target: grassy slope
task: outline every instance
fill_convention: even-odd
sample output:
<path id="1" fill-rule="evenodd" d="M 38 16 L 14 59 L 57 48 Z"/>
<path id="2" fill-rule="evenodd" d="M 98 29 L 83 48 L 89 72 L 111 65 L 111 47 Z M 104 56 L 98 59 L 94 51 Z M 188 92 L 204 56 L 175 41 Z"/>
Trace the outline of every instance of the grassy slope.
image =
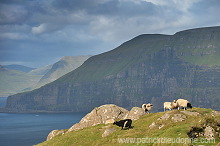
<path id="1" fill-rule="evenodd" d="M 174 35 L 176 40 L 174 40 L 173 45 L 174 48 L 177 48 L 176 52 L 186 54 L 184 55 L 179 57 L 182 59 L 187 62 L 191 63 L 195 65 L 214 66 L 220 66 L 220 41 L 219 43 L 220 35 L 220 31 L 219 27 L 211 27 L 209 28 L 204 28 L 188 30 L 180 32 L 179 32 Z"/>
<path id="2" fill-rule="evenodd" d="M 40 75 L 33 75 L 18 71 L 14 70 L 10 70 L 6 69 L 4 71 L 0 71 L 0 79 L 1 83 L 0 84 L 0 96 L 6 96 L 12 94 L 19 93 L 17 92 L 22 92 L 24 89 L 32 87 L 33 85 L 37 83 L 42 76 Z"/>
<path id="3" fill-rule="evenodd" d="M 156 120 L 165 114 L 163 112 L 157 113 L 153 113 L 143 116 L 139 120 L 133 121 L 134 128 L 129 130 L 120 130 L 120 128 L 110 124 L 109 126 L 113 128 L 117 128 L 117 131 L 113 133 L 106 137 L 102 138 L 102 133 L 106 130 L 106 125 L 102 124 L 92 127 L 82 129 L 82 130 L 62 135 L 58 135 L 51 140 L 40 144 L 37 146 L 60 146 L 60 145 L 64 146 L 87 145 L 134 145 L 134 143 L 130 143 L 124 144 L 118 142 L 118 138 L 165 138 L 163 137 L 170 138 L 189 138 L 187 134 L 190 131 L 191 127 L 200 127 L 208 121 L 220 120 L 220 114 L 215 118 L 211 116 L 211 109 L 194 108 L 190 111 L 196 111 L 202 114 L 198 117 L 186 115 L 187 116 L 187 120 L 180 122 L 173 123 L 170 119 L 162 121 Z M 164 124 L 166 125 L 163 128 L 159 129 L 157 127 L 150 129 L 149 126 L 154 121 L 157 125 Z M 166 144 L 161 144 L 151 143 L 150 145 L 161 145 L 166 146 L 164 145 L 170 146 L 175 145 L 175 146 L 179 145 L 182 146 L 182 143 L 178 144 L 177 143 L 173 144 L 168 143 Z M 211 143 L 210 145 L 216 145 L 220 140 L 218 136 L 215 140 L 215 144 Z M 168 113 L 172 114 L 181 113 L 179 111 L 172 111 Z M 148 145 L 145 143 L 140 143 L 137 145 Z M 193 144 L 199 144 L 198 142 Z M 204 145 L 209 145 L 208 143 Z"/>
<path id="4" fill-rule="evenodd" d="M 165 35 L 162 35 L 155 34 L 151 35 L 141 35 L 124 43 L 118 47 L 108 52 L 98 55 L 94 56 L 90 58 L 81 66 L 72 72 L 58 79 L 57 82 L 63 82 L 61 83 L 72 82 L 86 82 L 100 80 L 108 76 L 115 75 L 120 72 L 125 70 L 132 65 L 147 59 L 147 55 L 149 55 L 156 52 L 162 47 L 163 47 L 166 40 L 169 36 Z M 148 44 L 148 46 L 145 45 Z"/>

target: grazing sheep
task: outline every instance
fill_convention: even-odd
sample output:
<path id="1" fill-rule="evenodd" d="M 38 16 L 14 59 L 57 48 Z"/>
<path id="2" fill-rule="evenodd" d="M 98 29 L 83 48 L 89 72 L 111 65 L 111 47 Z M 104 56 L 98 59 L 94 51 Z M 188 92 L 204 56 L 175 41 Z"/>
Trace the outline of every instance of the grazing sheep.
<path id="1" fill-rule="evenodd" d="M 148 112 L 152 109 L 153 105 L 149 103 L 148 104 L 144 104 L 142 105 L 142 109 L 145 110 L 146 113 L 150 113 Z"/>
<path id="2" fill-rule="evenodd" d="M 176 109 L 178 106 L 178 104 L 176 100 L 173 100 L 173 102 L 164 102 L 164 111 L 165 113 L 166 109 L 173 110 L 171 109 Z"/>
<path id="3" fill-rule="evenodd" d="M 177 100 L 178 108 L 179 111 L 180 107 L 182 107 L 184 108 L 185 111 L 187 108 L 192 108 L 192 107 L 191 103 L 187 100 L 183 99 L 179 99 Z"/>
<path id="4" fill-rule="evenodd" d="M 124 127 L 128 127 L 128 129 L 133 127 L 130 125 L 132 124 L 132 120 L 130 119 L 124 119 L 126 120 L 122 120 L 114 122 L 113 125 L 118 125 L 116 126 L 122 127 L 122 130 Z"/>

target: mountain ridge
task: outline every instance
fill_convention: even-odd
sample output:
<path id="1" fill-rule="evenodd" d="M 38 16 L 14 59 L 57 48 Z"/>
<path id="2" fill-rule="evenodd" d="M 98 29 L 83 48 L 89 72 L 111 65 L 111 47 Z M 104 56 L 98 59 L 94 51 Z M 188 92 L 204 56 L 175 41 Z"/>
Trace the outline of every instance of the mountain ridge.
<path id="1" fill-rule="evenodd" d="M 93 108 L 107 103 L 113 103 L 125 108 L 141 105 L 146 102 L 150 102 L 154 104 L 157 111 L 161 110 L 160 107 L 161 103 L 167 100 L 172 100 L 178 98 L 185 98 L 191 101 L 193 105 L 201 107 L 208 107 L 216 110 L 220 109 L 218 104 L 220 99 L 218 92 L 220 88 L 220 66 L 220 27 L 196 29 L 188 31 L 182 31 L 173 35 L 147 34 L 138 36 L 124 43 L 118 47 L 110 51 L 92 57 L 87 60 L 77 69 L 63 76 L 57 80 L 35 91 L 11 96 L 8 100 L 7 108 L 13 108 L 17 110 L 31 110 L 66 111 L 85 112 L 89 111 Z"/>
<path id="2" fill-rule="evenodd" d="M 59 61 L 53 64 L 51 68 L 39 81 L 36 86 L 38 88 L 57 79 L 71 71 L 74 70 L 83 64 L 83 62 L 87 60 L 87 59 L 92 56 L 87 55 L 89 56 L 66 56 L 62 57 Z"/>
<path id="3" fill-rule="evenodd" d="M 36 69 L 37 68 L 29 67 L 25 66 L 16 64 L 13 64 L 9 65 L 3 65 L 4 67 L 8 69 L 22 71 L 22 72 L 26 72 L 26 73 L 32 70 Z"/>

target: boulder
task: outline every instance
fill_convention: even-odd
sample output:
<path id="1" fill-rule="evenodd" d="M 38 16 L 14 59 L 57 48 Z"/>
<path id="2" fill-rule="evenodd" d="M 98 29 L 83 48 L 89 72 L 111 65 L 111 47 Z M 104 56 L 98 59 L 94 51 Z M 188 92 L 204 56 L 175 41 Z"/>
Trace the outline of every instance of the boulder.
<path id="1" fill-rule="evenodd" d="M 132 111 L 130 111 L 125 115 L 124 119 L 128 119 L 135 120 L 139 119 L 140 117 L 146 114 L 144 110 L 142 108 L 136 107 L 134 107 L 130 110 Z"/>
<path id="2" fill-rule="evenodd" d="M 113 104 L 106 104 L 108 105 L 103 105 L 99 107 L 94 108 L 93 110 L 84 117 L 82 118 L 80 122 L 72 126 L 67 132 L 74 131 L 76 131 L 82 129 L 86 127 L 94 126 L 100 124 L 105 124 L 109 122 L 110 121 L 112 122 L 113 120 L 122 119 L 123 119 L 128 112 L 129 111 L 121 107 L 117 106 Z"/>
<path id="3" fill-rule="evenodd" d="M 116 121 L 113 119 L 108 119 L 110 120 L 106 120 L 105 123 L 106 124 L 112 124 Z"/>
<path id="4" fill-rule="evenodd" d="M 172 118 L 170 119 L 174 122 L 178 122 L 183 121 L 187 118 L 185 115 L 181 114 L 174 114 Z"/>
<path id="5" fill-rule="evenodd" d="M 204 130 L 204 136 L 208 139 L 214 139 L 215 135 L 215 130 L 210 126 L 206 126 L 206 128 Z"/>
<path id="6" fill-rule="evenodd" d="M 151 129 L 155 127 L 156 127 L 156 123 L 154 122 L 148 127 Z"/>
<path id="7" fill-rule="evenodd" d="M 159 125 L 158 129 L 159 128 L 160 129 L 164 127 L 166 125 L 163 124 Z"/>
<path id="8" fill-rule="evenodd" d="M 118 129 L 113 128 L 109 128 L 107 129 L 106 129 L 102 135 L 102 137 L 105 137 L 112 133 L 116 131 Z"/>
<path id="9" fill-rule="evenodd" d="M 197 112 L 185 111 L 181 111 L 182 113 L 192 116 L 199 116 L 201 114 Z"/>
<path id="10" fill-rule="evenodd" d="M 47 141 L 52 139 L 54 137 L 60 134 L 64 134 L 66 132 L 63 130 L 54 130 L 50 132 L 47 137 Z"/>
<path id="11" fill-rule="evenodd" d="M 211 115 L 213 116 L 217 116 L 220 115 L 220 111 L 212 111 Z"/>
<path id="12" fill-rule="evenodd" d="M 165 114 L 161 117 L 156 120 L 168 120 L 170 118 L 170 114 L 168 113 Z"/>

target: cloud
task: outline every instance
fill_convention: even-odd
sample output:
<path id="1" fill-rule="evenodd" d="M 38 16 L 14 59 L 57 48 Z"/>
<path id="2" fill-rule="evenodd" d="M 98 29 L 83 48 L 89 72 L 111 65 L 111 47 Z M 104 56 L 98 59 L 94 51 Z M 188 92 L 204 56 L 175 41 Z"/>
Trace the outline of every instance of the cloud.
<path id="1" fill-rule="evenodd" d="M 107 51 L 138 35 L 146 33 L 155 33 L 172 34 L 178 31 L 195 27 L 202 27 L 207 26 L 220 25 L 218 18 L 220 4 L 219 0 L 133 0 L 42 0 L 34 0 L 30 1 L 24 0 L 0 0 L 0 53 L 4 56 L 11 56 L 3 59 L 11 58 L 11 61 L 16 60 L 28 61 L 29 57 L 26 56 L 35 56 L 35 61 L 44 61 L 46 57 L 49 61 L 49 58 L 42 55 L 42 52 L 52 57 L 60 58 L 60 55 L 64 55 L 97 54 Z M 19 52 L 26 52 L 25 54 Z"/>
<path id="2" fill-rule="evenodd" d="M 41 34 L 46 33 L 53 32 L 59 29 L 60 27 L 61 26 L 54 24 L 50 24 L 45 23 L 41 24 L 39 26 L 33 27 L 32 28 L 32 33 L 35 34 Z"/>
<path id="3" fill-rule="evenodd" d="M 17 40 L 21 40 L 28 39 L 28 37 L 26 35 L 18 33 L 13 33 L 9 32 L 7 33 L 1 33 L 0 36 L 0 40 L 3 39 L 8 39 Z"/>
<path id="4" fill-rule="evenodd" d="M 8 5 L 2 4 L 4 5 L 0 5 L 0 24 L 15 24 L 20 23 L 20 24 L 24 22 L 27 18 L 28 17 L 28 13 L 24 8 L 24 7 L 16 5 Z"/>
<path id="5" fill-rule="evenodd" d="M 187 12 L 189 8 L 190 9 L 193 5 L 195 3 L 197 3 L 202 0 L 180 0 L 182 1 L 178 0 L 145 0 L 143 1 L 154 3 L 152 4 L 158 5 L 164 7 L 168 7 L 172 8 L 170 7 L 177 9 L 181 11 Z"/>

